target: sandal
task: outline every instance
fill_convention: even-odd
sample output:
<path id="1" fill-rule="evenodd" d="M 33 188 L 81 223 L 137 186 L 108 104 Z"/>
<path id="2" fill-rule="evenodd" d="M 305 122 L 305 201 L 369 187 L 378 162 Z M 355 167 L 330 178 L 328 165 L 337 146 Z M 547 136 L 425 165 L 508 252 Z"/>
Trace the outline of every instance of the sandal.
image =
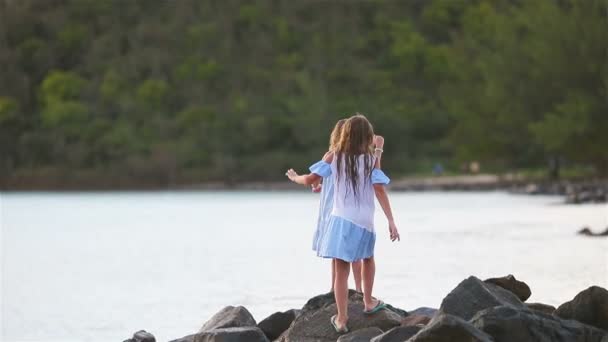
<path id="1" fill-rule="evenodd" d="M 373 309 L 369 310 L 364 310 L 363 313 L 364 314 L 368 315 L 373 314 L 381 310 L 386 308 L 387 306 L 382 300 L 378 300 L 378 302 L 376 306 Z"/>
<path id="2" fill-rule="evenodd" d="M 340 329 L 340 327 L 339 329 L 336 322 L 337 316 L 338 315 L 333 315 L 330 319 L 330 321 L 336 333 L 340 334 L 344 334 L 349 332 L 349 330 L 347 326 L 346 325 Z"/>

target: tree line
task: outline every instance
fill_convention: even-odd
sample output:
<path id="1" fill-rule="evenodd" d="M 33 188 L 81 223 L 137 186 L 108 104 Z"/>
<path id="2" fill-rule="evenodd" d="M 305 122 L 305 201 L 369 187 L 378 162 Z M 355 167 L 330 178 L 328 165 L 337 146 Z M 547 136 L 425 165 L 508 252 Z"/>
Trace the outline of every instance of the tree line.
<path id="1" fill-rule="evenodd" d="M 0 178 L 3 184 L 55 184 L 125 186 L 164 186 L 209 182 L 278 181 L 289 166 L 302 170 L 323 155 L 331 128 L 337 120 L 357 112 L 365 114 L 386 139 L 384 167 L 393 175 L 428 173 L 434 163 L 442 163 L 446 169 L 458 171 L 462 162 L 480 161 L 483 169 L 499 172 L 564 164 L 590 168 L 596 175 L 608 175 L 608 3 L 604 0 L 464 0 L 354 1 L 262 0 L 258 1 L 132 0 L 0 0 Z"/>

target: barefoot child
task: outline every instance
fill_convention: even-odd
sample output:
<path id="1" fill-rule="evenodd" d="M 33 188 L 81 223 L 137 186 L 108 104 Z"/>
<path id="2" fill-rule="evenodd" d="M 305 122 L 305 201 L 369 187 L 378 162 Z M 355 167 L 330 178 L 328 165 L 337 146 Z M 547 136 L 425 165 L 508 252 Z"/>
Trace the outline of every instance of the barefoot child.
<path id="1" fill-rule="evenodd" d="M 374 192 L 389 222 L 389 233 L 392 241 L 400 239 L 393 217 L 388 197 L 384 185 L 390 181 L 380 170 L 374 168 L 375 159 L 371 149 L 373 138 L 373 127 L 363 115 L 355 115 L 346 121 L 335 150 L 327 153 L 323 159 L 325 163 L 311 174 L 298 176 L 293 170 L 288 170 L 288 176 L 297 183 L 309 185 L 320 181 L 321 177 L 332 177 L 334 184 L 334 200 L 331 214 L 324 233 L 318 245 L 317 252 L 319 256 L 334 259 L 336 271 L 334 290 L 338 314 L 331 317 L 331 324 L 338 333 L 348 333 L 348 319 L 348 276 L 350 268 L 349 262 L 363 259 L 362 273 L 365 313 L 372 314 L 385 307 L 384 303 L 372 297 L 375 269 L 374 255 L 375 233 L 373 224 L 374 212 Z"/>

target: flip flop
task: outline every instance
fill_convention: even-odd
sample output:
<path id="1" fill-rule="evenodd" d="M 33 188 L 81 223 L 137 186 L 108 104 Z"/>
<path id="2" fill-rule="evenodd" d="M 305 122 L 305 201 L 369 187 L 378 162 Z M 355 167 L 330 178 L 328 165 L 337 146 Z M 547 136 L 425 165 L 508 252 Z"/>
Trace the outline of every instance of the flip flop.
<path id="1" fill-rule="evenodd" d="M 387 307 L 387 306 L 382 300 L 378 300 L 378 304 L 372 309 L 367 311 L 365 310 L 362 312 L 367 315 L 373 314 Z"/>
<path id="2" fill-rule="evenodd" d="M 337 315 L 333 315 L 330 319 L 330 321 L 333 327 L 338 334 L 344 334 L 349 332 L 349 330 L 347 326 L 345 326 L 341 329 L 339 329 L 336 323 Z"/>

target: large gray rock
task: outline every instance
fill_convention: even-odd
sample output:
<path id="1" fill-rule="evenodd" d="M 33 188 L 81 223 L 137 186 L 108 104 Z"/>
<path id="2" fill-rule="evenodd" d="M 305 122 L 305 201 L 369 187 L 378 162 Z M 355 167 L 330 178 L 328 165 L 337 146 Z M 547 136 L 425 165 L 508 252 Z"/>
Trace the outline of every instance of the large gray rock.
<path id="1" fill-rule="evenodd" d="M 302 308 L 300 313 L 317 310 L 326 307 L 330 305 L 335 304 L 335 296 L 333 292 L 329 292 L 324 294 L 318 295 L 308 300 L 306 304 Z M 350 289 L 348 295 L 349 301 L 356 302 L 363 302 L 363 295 L 359 292 Z"/>
<path id="2" fill-rule="evenodd" d="M 258 328 L 260 328 L 268 338 L 270 340 L 274 340 L 278 338 L 284 331 L 286 331 L 299 313 L 301 311 L 292 309 L 284 312 L 277 312 L 258 323 Z"/>
<path id="3" fill-rule="evenodd" d="M 377 336 L 382 334 L 383 332 L 382 330 L 376 327 L 366 328 L 357 330 L 341 336 L 338 338 L 337 342 L 370 342 L 371 339 Z"/>
<path id="4" fill-rule="evenodd" d="M 411 337 L 415 335 L 423 328 L 415 326 L 399 326 L 401 327 L 396 327 L 372 339 L 371 342 L 401 342 L 405 341 Z"/>
<path id="5" fill-rule="evenodd" d="M 509 291 L 513 293 L 524 303 L 531 295 L 531 291 L 528 285 L 525 283 L 516 279 L 513 275 L 510 274 L 504 277 L 490 278 L 485 280 L 486 283 L 491 283 Z"/>
<path id="6" fill-rule="evenodd" d="M 215 329 L 196 333 L 192 342 L 269 342 L 268 338 L 264 334 L 258 327 L 232 327 L 228 328 Z"/>
<path id="7" fill-rule="evenodd" d="M 287 331 L 281 336 L 280 341 L 287 342 L 334 342 L 341 336 L 335 332 L 330 322 L 330 317 L 336 314 L 337 311 L 335 303 L 316 310 L 309 310 L 301 313 L 295 320 Z M 386 331 L 396 326 L 400 325 L 403 316 L 389 310 L 382 310 L 372 315 L 363 315 L 364 306 L 362 302 L 356 301 L 350 301 L 348 307 L 348 313 L 349 317 L 348 326 L 350 331 L 354 331 L 365 328 L 376 327 L 384 331 Z"/>
<path id="8" fill-rule="evenodd" d="M 156 342 L 156 340 L 154 336 L 150 333 L 144 330 L 141 330 L 134 333 L 133 337 L 129 339 L 124 341 L 125 342 Z"/>
<path id="9" fill-rule="evenodd" d="M 409 315 L 416 315 L 425 316 L 432 319 L 438 312 L 438 309 L 427 307 L 420 307 L 418 308 L 408 312 Z"/>
<path id="10" fill-rule="evenodd" d="M 192 335 L 188 335 L 181 338 L 175 339 L 168 342 L 194 342 L 194 337 L 195 339 L 196 334 L 190 334 Z"/>
<path id="11" fill-rule="evenodd" d="M 232 306 L 227 306 L 214 315 L 211 319 L 204 324 L 200 330 L 202 332 L 216 329 L 238 327 L 256 327 L 256 321 L 250 313 L 245 307 L 241 306 L 236 307 Z"/>
<path id="12" fill-rule="evenodd" d="M 420 315 L 416 315 L 412 314 L 413 315 L 409 315 L 402 320 L 401 325 L 404 326 L 423 326 L 427 325 L 430 321 L 432 319 L 427 316 Z"/>
<path id="13" fill-rule="evenodd" d="M 526 307 L 527 307 L 531 310 L 540 312 L 548 314 L 552 314 L 555 312 L 556 308 L 553 306 L 547 304 L 541 303 L 525 303 Z"/>
<path id="14" fill-rule="evenodd" d="M 569 319 L 573 319 L 608 331 L 608 290 L 597 286 L 592 286 L 576 295 L 574 299 L 559 306 L 554 314 L 562 318 Z"/>
<path id="15" fill-rule="evenodd" d="M 504 306 L 500 306 L 481 311 L 471 320 L 471 324 L 477 328 L 492 336 L 496 342 L 509 342 L 513 341 L 522 342 L 608 342 L 608 336 L 605 331 L 595 328 L 573 320 L 564 320 L 554 316 L 538 312 L 517 309 L 512 307 Z"/>
<path id="16" fill-rule="evenodd" d="M 439 310 L 446 313 L 457 316 L 466 320 L 471 319 L 477 312 L 491 307 L 504 305 L 525 309 L 526 307 L 516 295 L 494 284 L 484 282 L 472 275 L 457 285 L 443 300 Z"/>
<path id="17" fill-rule="evenodd" d="M 410 342 L 493 342 L 492 337 L 474 327 L 473 325 L 459 317 L 444 313 L 438 313 L 428 325 L 407 341 Z"/>

